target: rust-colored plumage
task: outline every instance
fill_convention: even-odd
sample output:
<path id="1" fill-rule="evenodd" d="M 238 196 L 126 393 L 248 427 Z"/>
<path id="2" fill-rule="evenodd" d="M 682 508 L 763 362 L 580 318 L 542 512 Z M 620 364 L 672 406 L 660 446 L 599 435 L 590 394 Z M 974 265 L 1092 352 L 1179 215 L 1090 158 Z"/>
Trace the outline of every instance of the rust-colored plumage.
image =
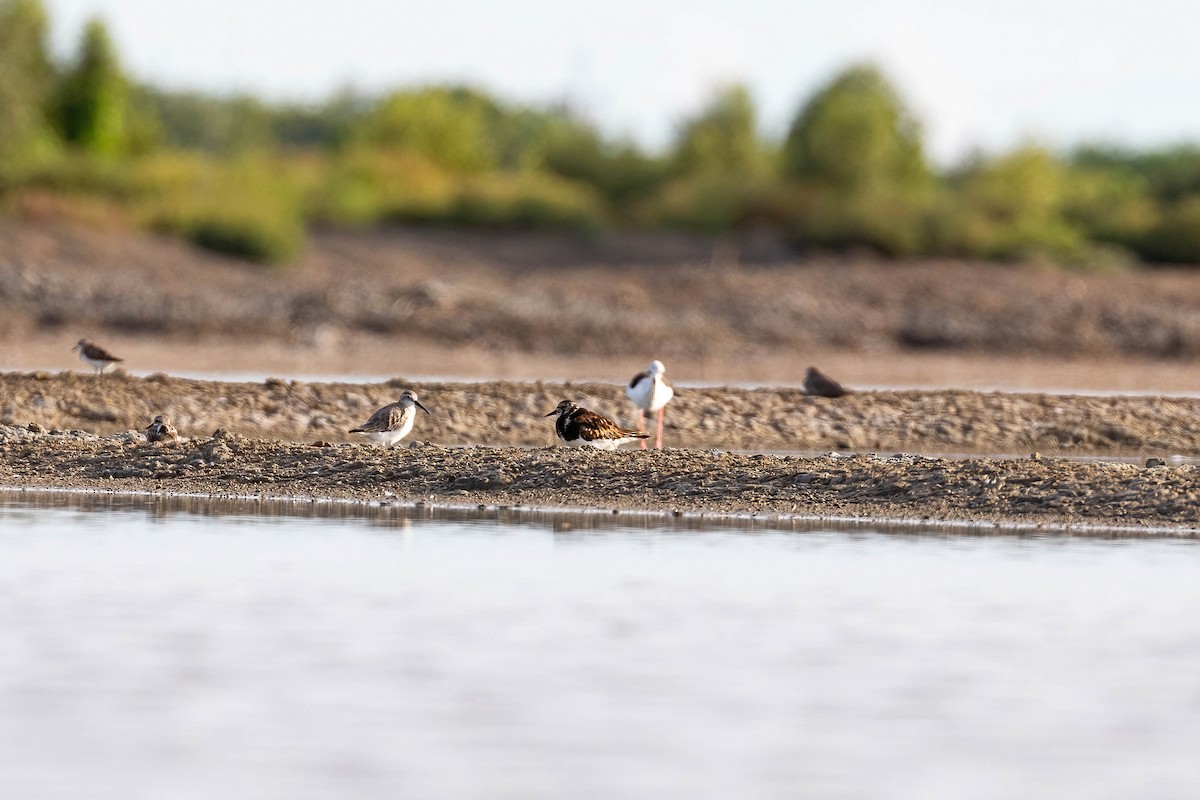
<path id="1" fill-rule="evenodd" d="M 149 443 L 168 441 L 175 441 L 179 438 L 177 431 L 167 416 L 163 415 L 157 415 L 151 424 L 144 429 Z"/>
<path id="2" fill-rule="evenodd" d="M 547 416 L 558 416 L 556 423 L 556 433 L 559 439 L 569 446 L 589 446 L 600 449 L 613 450 L 625 443 L 647 439 L 649 434 L 622 428 L 609 419 L 567 400 L 563 400 Z"/>

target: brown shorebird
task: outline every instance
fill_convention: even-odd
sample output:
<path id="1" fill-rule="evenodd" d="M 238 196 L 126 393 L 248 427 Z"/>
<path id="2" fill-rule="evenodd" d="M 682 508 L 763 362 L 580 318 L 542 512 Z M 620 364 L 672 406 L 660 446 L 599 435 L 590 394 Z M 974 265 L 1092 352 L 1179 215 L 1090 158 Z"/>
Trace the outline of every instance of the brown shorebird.
<path id="1" fill-rule="evenodd" d="M 803 388 L 808 395 L 834 398 L 848 394 L 848 390 L 835 380 L 826 376 L 814 367 L 809 367 L 804 375 Z"/>
<path id="2" fill-rule="evenodd" d="M 605 450 L 614 450 L 624 443 L 648 439 L 649 434 L 641 431 L 633 431 L 622 428 L 607 418 L 579 406 L 571 401 L 563 400 L 546 417 L 558 415 L 555 425 L 557 437 L 568 446 L 588 446 Z"/>
<path id="3" fill-rule="evenodd" d="M 151 424 L 144 429 L 149 443 L 153 443 L 163 441 L 176 441 L 179 437 L 176 429 L 166 415 L 157 415 Z"/>
<path id="4" fill-rule="evenodd" d="M 646 371 L 636 374 L 626 388 L 626 395 L 639 410 L 638 423 L 638 431 L 644 430 L 647 413 L 658 412 L 655 441 L 655 447 L 661 449 L 666 405 L 673 397 L 674 389 L 664 381 L 665 368 L 661 361 L 653 360 Z M 646 443 L 643 439 L 640 443 L 640 448 L 645 449 Z"/>
<path id="5" fill-rule="evenodd" d="M 78 350 L 80 358 L 95 369 L 97 374 L 102 373 L 115 363 L 125 360 L 112 354 L 95 343 L 85 338 L 81 338 L 71 350 Z"/>

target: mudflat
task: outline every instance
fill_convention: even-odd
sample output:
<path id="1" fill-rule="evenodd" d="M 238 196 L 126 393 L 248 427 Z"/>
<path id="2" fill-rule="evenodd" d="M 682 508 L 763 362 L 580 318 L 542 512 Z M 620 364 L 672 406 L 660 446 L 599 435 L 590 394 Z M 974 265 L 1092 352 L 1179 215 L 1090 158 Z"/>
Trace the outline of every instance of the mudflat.
<path id="1" fill-rule="evenodd" d="M 860 255 L 796 258 L 760 239 L 610 234 L 587 240 L 548 234 L 422 230 L 318 231 L 300 262 L 276 271 L 206 254 L 166 238 L 27 220 L 2 220 L 0 232 L 0 483 L 15 486 L 237 495 L 346 498 L 363 501 L 636 509 L 818 517 L 849 516 L 1097 526 L 1166 526 L 1182 532 L 1197 526 L 1194 460 L 1200 458 L 1200 279 L 1196 269 L 1155 269 L 1101 274 L 953 261 L 887 262 Z M 678 394 L 666 412 L 666 451 L 598 453 L 555 447 L 548 412 L 566 398 L 632 427 L 636 421 L 621 388 L 651 357 L 663 360 Z M 420 414 L 410 440 L 389 451 L 358 442 L 347 432 L 409 387 L 433 413 Z M 125 372 L 94 377 L 68 350 L 85 335 L 125 358 Z M 809 397 L 797 387 L 811 364 L 858 391 L 838 399 Z M 158 414 L 170 415 L 185 440 L 149 446 L 139 432 Z M 257 375 L 258 380 L 196 380 L 184 373 Z"/>
<path id="2" fill-rule="evenodd" d="M 217 382 L 158 376 L 0 373 L 0 483 L 11 486 L 274 497 L 330 497 L 364 501 L 642 510 L 813 517 L 856 517 L 1056 525 L 1083 529 L 1101 526 L 1193 528 L 1200 523 L 1200 476 L 1189 461 L 1200 455 L 1200 400 L 1187 398 L 1026 395 L 961 391 L 858 392 L 838 399 L 808 397 L 798 389 L 683 388 L 668 408 L 665 450 L 603 452 L 554 446 L 551 422 L 543 416 L 561 399 L 572 399 L 631 425 L 635 418 L 618 385 L 589 383 L 389 383 Z M 391 449 L 356 443 L 348 430 L 404 389 L 413 388 L 433 413 L 420 415 L 410 441 Z M 184 438 L 176 443 L 148 444 L 140 431 L 158 413 L 169 413 Z M 1082 461 L 1055 456 L 1087 454 L 1121 457 L 1105 461 Z M 972 453 L 972 457 L 933 457 L 914 453 Z"/>
<path id="3" fill-rule="evenodd" d="M 86 335 L 124 358 L 130 371 L 308 376 L 433 376 L 515 380 L 625 380 L 658 357 L 674 381 L 797 385 L 810 364 L 855 387 L 943 387 L 1200 393 L 1200 270 L 1174 267 L 1105 274 L 951 260 L 892 262 L 859 256 L 798 258 L 753 241 L 662 235 L 612 234 L 589 239 L 551 234 L 403 229 L 314 233 L 309 251 L 295 264 L 272 270 L 198 251 L 171 239 L 43 222 L 0 219 L 0 370 L 79 368 L 70 346 Z"/>

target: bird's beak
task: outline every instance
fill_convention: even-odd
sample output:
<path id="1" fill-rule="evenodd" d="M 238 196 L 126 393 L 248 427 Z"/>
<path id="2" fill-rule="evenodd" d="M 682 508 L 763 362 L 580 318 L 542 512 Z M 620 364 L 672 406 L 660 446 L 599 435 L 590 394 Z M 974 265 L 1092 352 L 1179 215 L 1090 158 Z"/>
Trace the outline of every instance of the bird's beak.
<path id="1" fill-rule="evenodd" d="M 415 400 L 414 399 L 414 404 L 418 407 L 420 408 L 428 414 L 432 413 L 427 410 L 419 401 Z"/>
<path id="2" fill-rule="evenodd" d="M 557 408 L 543 416 L 550 417 L 548 416 L 553 416 L 560 412 Z"/>

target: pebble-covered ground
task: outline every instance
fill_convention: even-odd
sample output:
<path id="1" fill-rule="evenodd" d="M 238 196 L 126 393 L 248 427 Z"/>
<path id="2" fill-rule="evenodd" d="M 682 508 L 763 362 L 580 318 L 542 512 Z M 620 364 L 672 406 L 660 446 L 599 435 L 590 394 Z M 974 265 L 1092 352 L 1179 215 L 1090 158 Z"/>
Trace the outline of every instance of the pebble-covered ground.
<path id="1" fill-rule="evenodd" d="M 564 396 L 632 422 L 620 387 L 597 384 L 451 384 L 223 383 L 152 376 L 0 373 L 0 481 L 2 485 L 204 494 L 347 498 L 368 501 L 651 510 L 792 516 L 892 518 L 1092 526 L 1200 526 L 1198 470 L 1180 458 L 1200 455 L 1200 400 L 1144 397 L 1109 398 L 960 392 L 868 392 L 837 399 L 811 398 L 791 389 L 688 389 L 671 404 L 664 451 L 603 452 L 554 447 L 547 412 Z M 390 450 L 354 442 L 346 430 L 397 395 L 403 386 L 414 388 L 434 414 L 420 416 L 410 442 Z M 172 415 L 185 441 L 150 445 L 138 432 L 157 412 Z M 1052 455 L 1117 454 L 1123 459 L 1078 461 Z M 928 453 L 974 453 L 973 457 L 933 458 Z M 1025 454 L 988 459 L 981 454 Z"/>
<path id="2" fill-rule="evenodd" d="M 1143 460 L 1149 457 L 1200 456 L 1200 398 L 1131 396 L 1113 397 L 970 392 L 961 390 L 862 392 L 835 399 L 806 396 L 800 388 L 679 388 L 666 414 L 665 446 L 674 448 L 746 450 L 768 452 L 874 451 L 883 454 L 905 451 L 928 454 L 1111 455 Z M 552 420 L 545 417 L 561 399 L 569 399 L 631 427 L 637 421 L 620 385 L 536 382 L 414 383 L 398 380 L 375 384 L 301 382 L 270 379 L 264 382 L 215 382 L 156 375 L 146 378 L 66 372 L 61 373 L 0 373 L 0 423 L 23 426 L 33 422 L 45 429 L 79 429 L 102 434 L 145 428 L 156 414 L 168 414 L 182 434 L 201 438 L 220 428 L 252 438 L 339 442 L 357 440 L 348 431 L 410 387 L 432 414 L 419 413 L 411 438 L 443 445 L 546 446 L 554 443 Z"/>
<path id="3" fill-rule="evenodd" d="M 1021 459 L 941 459 L 910 455 L 794 456 L 737 454 L 712 450 L 596 451 L 591 449 L 450 447 L 419 442 L 393 449 L 351 444 L 300 443 L 245 438 L 231 432 L 172 444 L 150 444 L 130 433 L 102 437 L 80 432 L 39 432 L 17 427 L 0 427 L 0 485 L 238 496 L 343 498 L 370 502 L 644 510 L 731 515 L 788 516 L 1044 524 L 1097 533 L 1099 526 L 1195 528 L 1200 522 L 1200 489 L 1196 467 L 1071 461 L 1038 456 Z"/>

